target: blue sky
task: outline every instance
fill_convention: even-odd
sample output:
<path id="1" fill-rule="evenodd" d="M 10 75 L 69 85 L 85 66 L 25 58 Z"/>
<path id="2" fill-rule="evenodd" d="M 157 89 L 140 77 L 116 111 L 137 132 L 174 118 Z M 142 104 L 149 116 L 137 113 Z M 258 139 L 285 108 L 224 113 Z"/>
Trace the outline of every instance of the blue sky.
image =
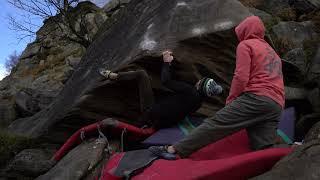
<path id="1" fill-rule="evenodd" d="M 0 0 L 0 10 L 1 8 L 0 15 L 0 80 L 4 77 L 5 73 L 4 64 L 7 57 L 16 50 L 18 52 L 22 52 L 22 50 L 26 47 L 27 43 L 27 41 L 21 41 L 19 44 L 17 39 L 16 38 L 16 32 L 12 31 L 7 27 L 9 27 L 8 23 L 8 15 L 15 16 L 13 17 L 18 17 L 18 16 L 21 12 L 14 8 L 9 4 L 8 4 L 6 0 Z M 41 21 L 38 20 L 37 23 L 41 24 Z"/>
<path id="2" fill-rule="evenodd" d="M 13 31 L 9 29 L 8 15 L 10 15 L 19 19 L 19 14 L 23 13 L 19 10 L 13 7 L 5 0 L 0 0 L 0 53 L 0 80 L 7 74 L 4 67 L 5 61 L 9 55 L 15 51 L 19 52 L 19 53 L 23 51 L 28 43 L 29 43 L 29 39 L 27 39 L 18 43 L 17 36 L 16 32 Z M 100 6 L 103 6 L 108 0 L 91 0 Z M 34 23 L 35 23 L 39 25 L 42 25 L 42 20 L 36 18 Z"/>

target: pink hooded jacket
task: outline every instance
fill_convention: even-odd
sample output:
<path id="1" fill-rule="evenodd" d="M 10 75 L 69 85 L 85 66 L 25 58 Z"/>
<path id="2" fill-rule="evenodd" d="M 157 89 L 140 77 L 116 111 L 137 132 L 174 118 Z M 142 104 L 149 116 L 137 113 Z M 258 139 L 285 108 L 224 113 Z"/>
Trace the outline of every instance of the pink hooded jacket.
<path id="1" fill-rule="evenodd" d="M 236 57 L 236 67 L 233 78 L 229 95 L 226 102 L 227 105 L 234 100 L 244 92 L 249 92 L 254 94 L 271 98 L 281 106 L 284 107 L 285 98 L 284 97 L 284 87 L 282 71 L 282 63 L 280 58 L 269 44 L 264 40 L 265 30 L 263 23 L 258 16 L 250 16 L 240 23 L 235 30 L 237 37 L 240 42 L 237 48 Z"/>

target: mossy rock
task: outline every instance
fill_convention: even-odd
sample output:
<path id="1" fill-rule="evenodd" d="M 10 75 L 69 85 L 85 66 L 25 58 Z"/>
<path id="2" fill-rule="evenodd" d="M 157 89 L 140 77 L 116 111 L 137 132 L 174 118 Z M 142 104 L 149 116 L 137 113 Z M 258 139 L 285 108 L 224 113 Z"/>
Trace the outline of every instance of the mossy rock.
<path id="1" fill-rule="evenodd" d="M 281 9 L 279 9 L 275 14 L 275 16 L 279 17 L 281 20 L 286 21 L 295 21 L 297 17 L 297 13 L 293 8 L 289 7 Z"/>
<path id="2" fill-rule="evenodd" d="M 266 21 L 264 21 L 265 28 L 267 33 L 270 33 L 272 29 L 273 26 L 279 23 L 281 19 L 275 16 L 272 16 L 272 18 Z"/>
<path id="3" fill-rule="evenodd" d="M 259 6 L 261 6 L 261 5 L 263 2 L 263 0 L 240 0 L 240 1 L 243 5 L 247 7 L 251 7 L 255 8 Z"/>
<path id="4" fill-rule="evenodd" d="M 307 61 L 311 61 L 315 56 L 317 52 L 318 48 L 318 46 L 320 43 L 320 37 L 310 40 L 305 40 L 303 43 L 303 48 L 305 52 L 307 60 Z"/>
<path id="5" fill-rule="evenodd" d="M 36 140 L 33 140 L 28 138 L 15 135 L 12 134 L 4 130 L 0 130 L 0 163 L 1 161 L 0 167 L 4 166 L 11 158 L 22 150 L 28 148 L 34 147 L 36 144 Z"/>
<path id="6" fill-rule="evenodd" d="M 313 15 L 311 20 L 314 24 L 314 30 L 318 33 L 320 33 L 320 10 L 317 12 L 313 14 L 315 15 Z"/>
<path id="7" fill-rule="evenodd" d="M 274 38 L 274 44 L 276 48 L 276 51 L 279 53 L 280 57 L 283 57 L 286 53 L 295 48 L 297 48 L 293 42 L 292 41 L 292 40 L 286 37 L 280 37 L 278 38 Z"/>

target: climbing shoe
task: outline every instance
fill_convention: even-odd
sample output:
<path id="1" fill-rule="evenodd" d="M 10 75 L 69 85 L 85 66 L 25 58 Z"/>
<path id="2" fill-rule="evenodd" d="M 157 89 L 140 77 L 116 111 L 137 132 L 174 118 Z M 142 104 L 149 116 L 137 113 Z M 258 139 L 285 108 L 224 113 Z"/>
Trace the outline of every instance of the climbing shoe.
<path id="1" fill-rule="evenodd" d="M 114 80 L 117 79 L 118 75 L 117 73 L 113 73 L 112 71 L 103 69 L 100 69 L 99 71 L 100 75 L 104 76 L 106 79 Z"/>
<path id="2" fill-rule="evenodd" d="M 167 147 L 165 146 L 151 146 L 150 148 L 149 146 L 149 151 L 155 155 L 156 156 L 162 159 L 169 160 L 176 160 L 177 158 L 176 154 L 169 153 L 167 150 Z"/>

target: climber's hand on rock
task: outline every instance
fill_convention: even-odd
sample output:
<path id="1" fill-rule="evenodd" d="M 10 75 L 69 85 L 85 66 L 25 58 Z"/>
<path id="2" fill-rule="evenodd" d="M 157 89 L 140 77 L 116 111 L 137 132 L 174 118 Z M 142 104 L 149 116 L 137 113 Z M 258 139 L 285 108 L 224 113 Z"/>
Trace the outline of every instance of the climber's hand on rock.
<path id="1" fill-rule="evenodd" d="M 161 54 L 163 54 L 163 61 L 169 63 L 171 63 L 173 60 L 174 59 L 172 55 L 172 52 L 168 51 L 165 51 Z"/>

